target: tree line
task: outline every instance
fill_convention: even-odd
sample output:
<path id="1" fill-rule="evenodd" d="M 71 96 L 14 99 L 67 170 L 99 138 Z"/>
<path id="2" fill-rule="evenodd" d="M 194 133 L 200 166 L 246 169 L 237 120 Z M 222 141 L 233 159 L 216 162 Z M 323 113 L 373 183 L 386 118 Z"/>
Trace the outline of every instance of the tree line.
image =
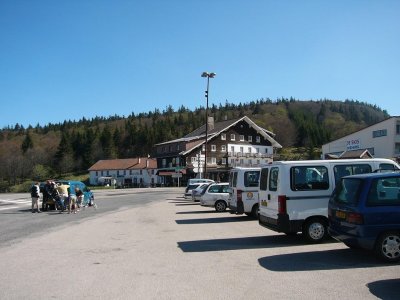
<path id="1" fill-rule="evenodd" d="M 61 177 L 64 173 L 86 171 L 90 166 L 100 159 L 128 158 L 151 155 L 155 144 L 182 137 L 205 123 L 205 106 L 190 110 L 182 105 L 176 111 L 169 105 L 162 111 L 156 109 L 147 113 L 131 114 L 126 117 L 116 115 L 108 117 L 83 118 L 78 121 L 64 121 L 60 123 L 24 127 L 18 124 L 0 129 L 0 191 L 28 179 L 39 180 L 50 177 Z M 213 104 L 209 108 L 209 115 L 213 116 L 216 122 L 247 116 L 260 126 L 276 134 L 275 139 L 284 147 L 321 147 L 322 144 L 383 120 L 389 116 L 387 112 L 374 105 L 352 100 L 338 101 L 323 99 L 316 101 L 300 101 L 293 98 L 282 98 L 274 100 L 262 98 L 254 101 L 236 104 L 227 102 L 217 105 Z"/>

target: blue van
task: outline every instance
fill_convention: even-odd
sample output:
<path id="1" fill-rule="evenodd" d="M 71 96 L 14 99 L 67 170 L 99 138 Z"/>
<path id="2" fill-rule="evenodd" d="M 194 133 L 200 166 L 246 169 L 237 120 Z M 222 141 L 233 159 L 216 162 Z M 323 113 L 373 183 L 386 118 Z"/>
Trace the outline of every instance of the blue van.
<path id="1" fill-rule="evenodd" d="M 347 176 L 341 179 L 329 200 L 328 212 L 329 224 L 328 232 L 334 238 L 342 242 L 351 248 L 361 248 L 375 251 L 375 254 L 381 259 L 387 262 L 394 262 L 400 260 L 400 172 L 392 172 L 390 173 L 375 173 Z"/>
<path id="2" fill-rule="evenodd" d="M 84 183 L 80 181 L 66 180 L 56 180 L 55 182 L 58 184 L 64 185 L 68 185 L 70 186 L 69 190 L 71 195 L 75 195 L 75 188 L 79 188 L 83 193 L 84 197 L 83 201 L 83 205 L 87 205 L 91 206 L 94 205 L 94 196 L 92 192 Z"/>

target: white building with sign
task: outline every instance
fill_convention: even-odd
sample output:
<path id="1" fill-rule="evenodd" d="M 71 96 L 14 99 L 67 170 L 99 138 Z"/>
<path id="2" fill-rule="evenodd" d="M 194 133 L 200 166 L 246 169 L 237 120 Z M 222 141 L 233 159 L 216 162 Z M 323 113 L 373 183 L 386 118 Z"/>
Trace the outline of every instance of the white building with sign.
<path id="1" fill-rule="evenodd" d="M 323 145 L 322 150 L 323 157 L 334 156 L 341 157 L 345 152 L 357 150 L 367 150 L 373 157 L 380 158 L 400 159 L 400 117 L 391 117 L 383 121 L 341 138 Z"/>

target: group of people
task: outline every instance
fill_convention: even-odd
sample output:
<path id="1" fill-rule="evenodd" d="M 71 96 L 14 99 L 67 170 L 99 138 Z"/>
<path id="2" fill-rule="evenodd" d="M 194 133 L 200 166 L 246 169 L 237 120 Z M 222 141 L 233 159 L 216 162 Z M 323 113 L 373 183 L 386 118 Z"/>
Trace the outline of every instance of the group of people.
<path id="1" fill-rule="evenodd" d="M 36 182 L 31 188 L 32 208 L 32 213 L 37 212 L 39 213 L 43 211 L 48 209 L 50 202 L 53 202 L 56 209 L 59 209 L 61 213 L 68 209 L 68 213 L 75 213 L 79 212 L 82 205 L 84 195 L 82 191 L 77 187 L 75 188 L 74 193 L 71 193 L 70 186 L 65 184 L 58 184 L 51 180 L 47 180 L 41 192 L 40 187 L 40 183 Z M 40 211 L 39 206 L 40 194 L 42 192 L 42 208 Z"/>

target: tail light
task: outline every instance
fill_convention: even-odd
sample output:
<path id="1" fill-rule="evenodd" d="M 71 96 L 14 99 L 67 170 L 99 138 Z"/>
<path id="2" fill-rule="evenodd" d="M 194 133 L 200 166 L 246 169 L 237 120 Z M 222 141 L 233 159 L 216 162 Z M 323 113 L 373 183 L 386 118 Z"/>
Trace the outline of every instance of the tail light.
<path id="1" fill-rule="evenodd" d="M 242 202 L 242 195 L 243 191 L 241 190 L 237 190 L 237 200 L 238 202 Z"/>
<path id="2" fill-rule="evenodd" d="M 287 212 L 286 200 L 286 196 L 284 195 L 279 195 L 278 198 L 278 213 L 281 214 L 286 214 Z"/>
<path id="3" fill-rule="evenodd" d="M 363 224 L 363 218 L 362 214 L 351 212 L 352 213 L 347 213 L 346 221 L 349 223 L 356 224 L 360 225 Z"/>

